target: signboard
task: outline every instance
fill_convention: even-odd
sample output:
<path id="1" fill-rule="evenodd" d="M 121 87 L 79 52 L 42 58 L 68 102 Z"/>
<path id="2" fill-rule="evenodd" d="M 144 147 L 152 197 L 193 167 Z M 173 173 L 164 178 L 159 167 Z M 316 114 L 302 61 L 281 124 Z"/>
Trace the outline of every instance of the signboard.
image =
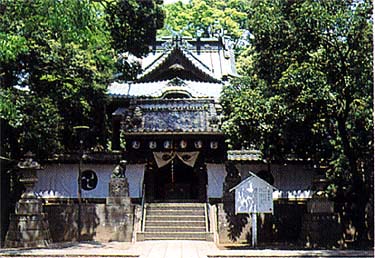
<path id="1" fill-rule="evenodd" d="M 251 175 L 231 190 L 235 190 L 235 210 L 236 214 L 241 213 L 247 213 L 245 214 L 254 213 L 273 213 L 273 201 L 272 194 L 274 189 L 277 189 L 271 185 L 251 172 L 249 172 Z"/>
<path id="2" fill-rule="evenodd" d="M 260 178 L 253 173 L 249 171 L 250 176 L 243 181 L 239 184 L 230 190 L 231 191 L 235 190 L 235 210 L 236 214 L 241 213 L 251 214 L 252 222 L 252 245 L 255 246 L 257 245 L 257 213 L 273 213 L 273 200 L 272 196 L 273 190 L 278 190 L 264 180 Z"/>

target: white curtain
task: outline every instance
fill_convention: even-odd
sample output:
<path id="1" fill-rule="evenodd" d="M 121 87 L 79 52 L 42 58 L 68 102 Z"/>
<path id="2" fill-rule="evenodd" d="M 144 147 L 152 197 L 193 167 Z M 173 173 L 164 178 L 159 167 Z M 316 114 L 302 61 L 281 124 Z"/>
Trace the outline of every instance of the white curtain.
<path id="1" fill-rule="evenodd" d="M 132 165 L 127 165 L 126 168 L 127 168 L 125 173 L 129 183 L 129 196 L 133 198 L 138 198 L 142 197 L 142 187 L 144 179 L 144 176 L 145 164 L 130 164 Z"/>
<path id="2" fill-rule="evenodd" d="M 174 158 L 176 154 L 177 153 L 171 152 L 153 152 L 154 157 L 158 167 L 159 168 L 163 167 L 171 162 Z"/>
<path id="3" fill-rule="evenodd" d="M 171 162 L 176 156 L 185 164 L 191 167 L 195 167 L 194 166 L 199 154 L 199 152 L 153 152 L 154 157 L 158 167 L 160 168 L 163 167 Z"/>
<path id="4" fill-rule="evenodd" d="M 177 152 L 177 157 L 185 164 L 191 167 L 195 167 L 194 166 L 199 154 L 199 152 Z"/>
<path id="5" fill-rule="evenodd" d="M 37 171 L 38 181 L 33 190 L 42 197 L 54 197 L 77 198 L 77 186 L 78 166 L 75 164 L 63 164 L 61 165 L 49 165 L 43 170 Z M 109 183 L 114 165 L 94 165 L 85 164 L 82 169 L 83 170 L 89 169 L 94 171 L 98 178 L 98 184 L 93 190 L 89 191 L 82 190 L 82 197 L 87 198 L 104 198 L 108 197 L 109 191 Z M 142 187 L 144 175 L 144 164 L 131 164 L 126 166 L 126 174 L 129 184 L 129 195 L 133 198 L 138 198 L 142 196 Z"/>

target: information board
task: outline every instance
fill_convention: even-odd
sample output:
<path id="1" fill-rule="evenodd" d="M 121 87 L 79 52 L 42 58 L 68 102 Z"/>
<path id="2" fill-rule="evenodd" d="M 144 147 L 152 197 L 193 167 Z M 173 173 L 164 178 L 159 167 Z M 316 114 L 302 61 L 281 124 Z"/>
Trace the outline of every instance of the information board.
<path id="1" fill-rule="evenodd" d="M 251 172 L 249 172 L 250 176 L 229 191 L 235 191 L 235 210 L 236 214 L 241 213 L 250 214 L 252 221 L 252 245 L 255 247 L 257 244 L 257 213 L 273 213 L 273 200 L 272 196 L 273 190 L 278 190 L 268 183 Z"/>
<path id="2" fill-rule="evenodd" d="M 262 179 L 251 173 L 251 176 L 245 179 L 245 180 L 231 190 L 235 190 L 235 204 L 236 214 L 241 213 L 247 213 L 245 214 L 254 213 L 273 213 L 273 202 L 272 193 L 275 188 Z"/>

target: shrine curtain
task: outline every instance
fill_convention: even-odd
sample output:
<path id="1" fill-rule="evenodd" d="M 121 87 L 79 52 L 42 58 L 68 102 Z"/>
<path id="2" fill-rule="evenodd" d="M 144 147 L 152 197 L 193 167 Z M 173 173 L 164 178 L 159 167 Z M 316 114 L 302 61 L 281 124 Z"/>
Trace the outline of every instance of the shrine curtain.
<path id="1" fill-rule="evenodd" d="M 199 152 L 153 152 L 154 157 L 158 167 L 160 168 L 165 166 L 171 162 L 176 156 L 185 164 L 191 167 L 195 167 L 194 166 L 199 154 Z"/>
<path id="2" fill-rule="evenodd" d="M 42 197 L 46 198 L 50 197 L 77 198 L 77 186 L 78 166 L 75 164 L 64 164 L 60 165 L 47 165 L 44 170 L 37 170 L 38 181 L 35 185 L 33 191 Z M 82 171 L 89 169 L 94 171 L 98 178 L 97 186 L 91 191 L 82 190 L 82 198 L 104 198 L 108 197 L 109 189 L 109 182 L 111 178 L 112 171 L 115 165 L 103 165 L 83 164 Z M 142 188 L 144 176 L 144 170 L 145 164 L 128 164 L 125 173 L 129 183 L 129 194 L 131 198 L 138 198 L 142 197 Z"/>

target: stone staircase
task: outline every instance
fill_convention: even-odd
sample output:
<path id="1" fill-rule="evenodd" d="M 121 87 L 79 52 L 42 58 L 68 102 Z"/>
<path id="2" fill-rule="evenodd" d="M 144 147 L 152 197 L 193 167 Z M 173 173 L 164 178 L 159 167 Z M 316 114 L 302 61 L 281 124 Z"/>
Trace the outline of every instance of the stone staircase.
<path id="1" fill-rule="evenodd" d="M 209 232 L 206 208 L 205 203 L 149 203 L 145 205 L 146 212 L 145 213 L 144 232 L 139 232 L 137 235 L 137 241 L 148 240 L 204 240 L 213 241 L 213 234 Z"/>

